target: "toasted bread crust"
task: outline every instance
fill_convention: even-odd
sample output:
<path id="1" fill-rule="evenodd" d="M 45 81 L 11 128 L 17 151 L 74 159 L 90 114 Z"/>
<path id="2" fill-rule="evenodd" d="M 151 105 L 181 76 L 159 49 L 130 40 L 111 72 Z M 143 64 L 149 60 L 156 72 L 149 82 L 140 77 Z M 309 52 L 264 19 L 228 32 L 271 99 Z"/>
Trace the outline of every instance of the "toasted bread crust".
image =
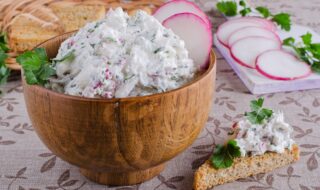
<path id="1" fill-rule="evenodd" d="M 286 150 L 283 154 L 270 152 L 264 154 L 260 156 L 244 157 L 238 158 L 234 160 L 234 164 L 229 168 L 223 169 L 218 170 L 212 167 L 211 162 L 208 160 L 196 171 L 194 179 L 194 190 L 205 190 L 214 187 L 214 186 L 237 180 L 237 179 L 244 178 L 254 175 L 271 171 L 275 169 L 292 163 L 299 160 L 299 149 L 297 145 L 293 145 L 292 150 Z"/>
<path id="2" fill-rule="evenodd" d="M 57 2 L 52 4 L 48 6 L 59 19 L 61 24 L 62 24 L 65 31 L 68 32 L 76 30 L 84 26 L 86 23 L 95 21 L 100 19 L 103 18 L 106 13 L 105 7 L 102 5 L 94 5 L 80 4 L 76 4 L 65 2 Z"/>
<path id="3" fill-rule="evenodd" d="M 98 20 L 104 17 L 105 13 L 105 7 L 102 5 L 86 5 L 78 4 L 73 6 L 65 3 L 66 2 L 57 2 L 51 4 L 48 8 L 46 7 L 35 11 L 31 13 L 24 13 L 17 16 L 11 21 L 8 31 L 9 45 L 11 49 L 16 52 L 21 52 L 32 49 L 40 43 L 53 37 L 63 33 L 71 31 L 76 30 L 84 26 L 86 23 Z M 48 15 L 43 14 L 46 11 Z"/>

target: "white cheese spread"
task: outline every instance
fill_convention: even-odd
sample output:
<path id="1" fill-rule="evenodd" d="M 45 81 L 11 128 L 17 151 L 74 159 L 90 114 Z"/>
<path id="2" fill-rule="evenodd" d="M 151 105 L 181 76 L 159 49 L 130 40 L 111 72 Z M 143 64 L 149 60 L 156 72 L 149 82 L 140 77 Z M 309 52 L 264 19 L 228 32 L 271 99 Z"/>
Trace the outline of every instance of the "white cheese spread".
<path id="1" fill-rule="evenodd" d="M 240 148 L 241 154 L 243 156 L 250 155 L 254 156 L 255 155 L 261 155 L 268 151 L 282 153 L 287 149 L 291 149 L 294 142 L 291 137 L 291 134 L 293 131 L 292 127 L 284 121 L 284 116 L 282 112 L 275 112 L 265 123 L 260 125 L 256 124 L 252 124 L 249 120 L 245 119 L 237 123 L 237 128 L 238 132 L 236 138 L 237 144 Z"/>
<path id="2" fill-rule="evenodd" d="M 178 88 L 184 85 L 192 79 L 197 71 L 195 64 L 188 56 L 188 52 L 183 41 L 169 29 L 164 28 L 155 18 L 142 11 L 138 11 L 134 16 L 130 17 L 120 8 L 108 12 L 104 19 L 88 24 L 74 35 L 62 43 L 57 56 L 54 60 L 58 60 L 55 65 L 57 75 L 56 79 L 51 80 L 51 89 L 70 95 L 89 97 L 118 98 L 123 97 L 148 95 L 162 92 Z M 72 59 L 64 59 L 72 54 Z"/>

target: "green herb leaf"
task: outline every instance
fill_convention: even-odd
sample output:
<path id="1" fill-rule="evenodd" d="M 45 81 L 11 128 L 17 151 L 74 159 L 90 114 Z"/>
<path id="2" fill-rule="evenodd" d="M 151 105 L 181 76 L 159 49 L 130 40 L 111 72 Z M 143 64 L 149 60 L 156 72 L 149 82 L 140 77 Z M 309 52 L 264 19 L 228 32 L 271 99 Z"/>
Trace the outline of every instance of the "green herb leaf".
<path id="1" fill-rule="evenodd" d="M 60 59 L 53 59 L 54 62 L 72 62 L 75 58 L 75 56 L 74 51 L 71 51 L 68 53 Z"/>
<path id="2" fill-rule="evenodd" d="M 264 121 L 272 116 L 273 112 L 271 109 L 267 109 L 262 107 L 263 105 L 264 100 L 261 98 L 257 99 L 259 100 L 252 100 L 250 106 L 252 111 L 250 112 L 246 112 L 245 115 L 249 121 L 253 124 L 262 124 Z"/>
<path id="3" fill-rule="evenodd" d="M 245 8 L 241 10 L 240 13 L 242 16 L 246 16 L 247 15 L 250 13 L 251 13 L 251 9 L 249 8 Z"/>
<path id="4" fill-rule="evenodd" d="M 28 51 L 20 55 L 16 58 L 17 62 L 24 68 L 22 69 L 29 70 L 36 70 L 40 69 L 42 62 L 40 57 L 42 56 L 37 55 L 35 51 Z"/>
<path id="5" fill-rule="evenodd" d="M 6 83 L 8 78 L 10 74 L 10 69 L 8 68 L 4 65 L 0 65 L 0 85 L 2 85 Z"/>
<path id="6" fill-rule="evenodd" d="M 223 146 L 221 145 L 217 145 L 213 154 L 210 159 L 212 164 L 214 168 L 218 169 L 223 168 L 227 168 L 233 165 L 233 159 L 241 156 L 240 148 L 237 146 L 237 142 L 234 140 L 229 140 L 227 144 Z"/>
<path id="7" fill-rule="evenodd" d="M 6 53 L 9 49 L 7 45 L 7 40 L 6 35 L 5 33 L 1 33 L 0 36 L 0 86 L 6 83 L 8 78 L 10 74 L 10 70 L 6 65 L 5 60 L 7 59 L 8 55 Z M 0 89 L 0 94 L 2 94 L 1 90 Z"/>
<path id="8" fill-rule="evenodd" d="M 283 40 L 283 45 L 288 46 L 290 46 L 294 45 L 295 41 L 295 39 L 291 37 L 287 38 Z"/>
<path id="9" fill-rule="evenodd" d="M 247 6 L 244 0 L 241 0 L 239 3 L 239 5 L 243 7 L 243 8 L 240 12 L 240 13 L 243 17 L 249 14 L 250 12 L 251 14 L 251 8 L 247 7 Z"/>
<path id="10" fill-rule="evenodd" d="M 274 15 L 272 19 L 272 21 L 276 22 L 281 28 L 282 29 L 286 31 L 290 31 L 291 29 L 291 19 L 289 14 L 285 13 L 280 13 L 275 15 Z"/>
<path id="11" fill-rule="evenodd" d="M 257 7 L 256 10 L 265 18 L 269 18 L 271 15 L 271 13 L 268 8 L 260 6 L 261 7 Z"/>
<path id="12" fill-rule="evenodd" d="M 38 48 L 32 51 L 28 51 L 18 56 L 16 60 L 22 66 L 24 73 L 25 78 L 27 83 L 31 85 L 35 84 L 44 85 L 47 83 L 49 77 L 55 74 L 55 70 L 52 67 L 48 60 L 48 58 L 45 49 L 41 48 Z"/>
<path id="13" fill-rule="evenodd" d="M 6 52 L 7 51 L 9 50 L 7 43 L 7 37 L 6 33 L 1 33 L 0 36 L 0 49 L 1 49 Z"/>
<path id="14" fill-rule="evenodd" d="M 320 64 L 313 64 L 311 68 L 313 72 L 320 74 Z"/>
<path id="15" fill-rule="evenodd" d="M 241 0 L 239 3 L 239 5 L 245 7 L 246 5 L 245 1 L 243 0 Z"/>
<path id="16" fill-rule="evenodd" d="M 6 60 L 8 56 L 5 51 L 0 48 L 0 65 L 5 65 L 5 60 Z"/>
<path id="17" fill-rule="evenodd" d="M 301 36 L 302 39 L 304 44 L 307 45 L 311 45 L 312 41 L 312 34 L 308 32 L 307 34 Z"/>
<path id="18" fill-rule="evenodd" d="M 222 1 L 218 3 L 217 4 L 217 9 L 223 14 L 227 16 L 236 16 L 237 14 L 237 3 L 234 1 Z"/>
<path id="19" fill-rule="evenodd" d="M 311 68 L 313 72 L 320 74 L 320 43 L 312 43 L 312 34 L 310 33 L 305 33 L 307 34 L 301 36 L 302 41 L 303 45 L 299 44 L 301 43 L 296 43 L 296 40 L 293 38 L 288 38 L 283 41 L 283 45 L 286 46 L 291 47 L 296 54 L 300 59 L 301 60 L 311 65 Z"/>

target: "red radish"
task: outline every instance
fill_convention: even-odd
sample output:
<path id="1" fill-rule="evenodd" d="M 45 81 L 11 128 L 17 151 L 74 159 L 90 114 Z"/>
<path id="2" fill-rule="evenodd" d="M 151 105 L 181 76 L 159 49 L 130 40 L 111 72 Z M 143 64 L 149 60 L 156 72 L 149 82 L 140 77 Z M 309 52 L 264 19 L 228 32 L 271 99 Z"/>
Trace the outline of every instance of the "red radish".
<path id="1" fill-rule="evenodd" d="M 201 11 L 201 10 L 196 4 L 186 0 L 174 0 L 166 3 L 159 8 L 154 12 L 153 16 L 158 19 L 160 23 L 161 23 L 168 18 L 176 14 L 183 13 L 192 13 L 199 16 L 200 17 L 207 23 L 207 26 L 211 28 L 211 23 L 210 21 L 204 12 Z"/>
<path id="2" fill-rule="evenodd" d="M 243 21 L 260 22 L 264 23 L 266 29 L 276 32 L 274 31 L 277 31 L 277 26 L 274 24 L 275 23 L 269 20 L 264 18 L 251 16 L 252 17 L 248 16 L 250 17 L 244 17 L 236 18 L 231 20 L 229 20 L 234 22 Z"/>
<path id="3" fill-rule="evenodd" d="M 198 16 L 191 13 L 179 13 L 181 14 L 176 14 L 170 17 L 163 22 L 163 25 L 168 28 L 169 28 L 183 40 L 184 40 L 187 49 L 189 53 L 190 58 L 194 60 L 197 65 L 202 69 L 206 69 L 208 65 L 209 55 L 211 50 L 212 44 L 212 36 L 211 29 L 207 27 L 206 23 Z"/>
<path id="4" fill-rule="evenodd" d="M 243 18 L 239 18 L 230 20 L 226 22 L 219 26 L 217 33 L 218 41 L 227 47 L 228 47 L 228 40 L 231 34 L 240 29 L 246 27 L 251 27 L 249 26 L 255 27 L 259 27 L 274 31 L 274 25 L 267 20 L 262 18 L 244 17 Z"/>
<path id="5" fill-rule="evenodd" d="M 271 31 L 264 28 L 258 27 L 244 27 L 246 28 L 242 28 L 236 31 L 231 34 L 228 40 L 228 44 L 229 48 L 233 43 L 241 39 L 252 36 L 260 37 L 264 37 L 280 41 L 280 40 L 279 36 L 275 33 Z"/>
<path id="6" fill-rule="evenodd" d="M 282 50 L 271 50 L 265 52 L 260 55 L 259 56 L 256 61 L 256 68 L 258 72 L 267 77 L 271 79 L 278 80 L 292 80 L 304 78 L 308 76 L 312 73 L 311 69 L 309 65 L 303 62 L 302 62 L 292 55 Z"/>
<path id="7" fill-rule="evenodd" d="M 233 44 L 230 50 L 231 52 L 231 56 L 241 65 L 250 68 L 255 68 L 255 62 L 257 57 L 262 53 L 269 50 L 277 49 L 281 49 L 281 41 L 274 40 L 263 37 L 249 37 L 241 39 Z"/>

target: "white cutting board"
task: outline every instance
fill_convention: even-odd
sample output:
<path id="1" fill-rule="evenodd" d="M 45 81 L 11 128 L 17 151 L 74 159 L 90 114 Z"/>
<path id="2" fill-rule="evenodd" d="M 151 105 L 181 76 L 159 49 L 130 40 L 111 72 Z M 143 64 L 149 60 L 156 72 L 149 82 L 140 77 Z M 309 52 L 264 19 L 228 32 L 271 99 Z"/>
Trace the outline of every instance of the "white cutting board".
<path id="1" fill-rule="evenodd" d="M 274 80 L 267 78 L 256 71 L 257 70 L 247 68 L 239 64 L 232 58 L 230 54 L 229 49 L 224 46 L 217 40 L 216 35 L 214 35 L 214 43 L 219 51 L 223 56 L 239 77 L 247 87 L 252 94 L 262 94 L 278 92 L 282 92 L 312 89 L 320 88 L 320 74 L 313 74 L 306 78 L 297 80 L 287 81 L 282 81 Z M 313 37 L 313 42 L 317 42 L 320 43 L 320 35 L 315 32 L 311 29 L 307 27 L 297 25 L 293 25 L 290 32 L 287 32 L 279 30 L 278 33 L 282 40 L 288 37 L 293 37 L 296 39 L 300 39 L 300 36 L 305 34 L 308 32 L 312 33 Z"/>

